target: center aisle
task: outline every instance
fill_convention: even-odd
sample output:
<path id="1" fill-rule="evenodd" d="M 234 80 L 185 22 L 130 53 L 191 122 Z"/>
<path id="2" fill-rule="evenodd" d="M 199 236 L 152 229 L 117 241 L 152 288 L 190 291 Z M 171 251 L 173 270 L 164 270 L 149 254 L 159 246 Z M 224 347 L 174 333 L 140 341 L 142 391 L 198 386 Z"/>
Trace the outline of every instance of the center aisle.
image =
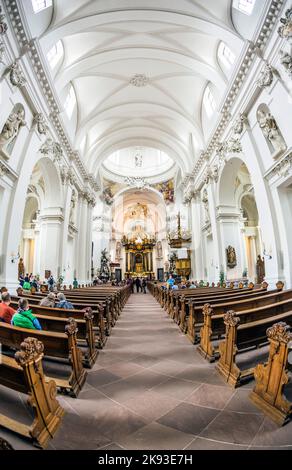
<path id="1" fill-rule="evenodd" d="M 196 350 L 150 294 L 139 293 L 131 296 L 110 336 L 104 350 L 100 352 L 96 365 L 89 373 L 86 386 L 77 399 L 59 396 L 61 402 L 67 412 L 62 425 L 55 438 L 50 444 L 50 448 L 63 449 L 211 449 L 245 449 L 255 447 L 287 444 L 286 439 L 291 444 L 288 431 L 280 430 L 279 441 L 274 443 L 269 439 L 270 433 L 276 426 L 265 419 L 248 399 L 251 385 L 236 391 L 225 385 L 215 370 L 215 366 L 204 361 Z"/>

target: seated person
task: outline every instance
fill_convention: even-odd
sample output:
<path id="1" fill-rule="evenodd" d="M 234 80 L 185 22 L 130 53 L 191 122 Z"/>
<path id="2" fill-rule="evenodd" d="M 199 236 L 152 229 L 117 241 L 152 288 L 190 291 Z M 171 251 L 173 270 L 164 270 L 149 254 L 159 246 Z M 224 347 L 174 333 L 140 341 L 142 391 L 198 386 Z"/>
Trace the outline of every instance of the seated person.
<path id="1" fill-rule="evenodd" d="M 9 293 L 7 292 L 3 292 L 1 296 L 2 300 L 0 304 L 0 321 L 10 324 L 13 316 L 15 314 L 15 310 L 11 307 L 9 306 L 11 302 L 11 298 Z"/>
<path id="2" fill-rule="evenodd" d="M 58 301 L 60 301 L 56 304 L 56 308 L 69 309 L 74 309 L 74 306 L 68 301 L 66 299 L 65 295 L 62 293 L 58 293 L 57 296 Z"/>
<path id="3" fill-rule="evenodd" d="M 41 300 L 39 305 L 42 306 L 54 308 L 55 306 L 55 294 L 51 292 L 46 297 Z"/>
<path id="4" fill-rule="evenodd" d="M 40 324 L 38 320 L 32 313 L 31 309 L 29 309 L 28 299 L 21 298 L 18 303 L 18 307 L 19 307 L 17 311 L 13 316 L 11 322 L 12 325 L 23 328 L 40 330 L 42 329 Z"/>
<path id="5" fill-rule="evenodd" d="M 178 284 L 176 283 L 172 286 L 172 290 L 178 290 L 179 288 Z"/>
<path id="6" fill-rule="evenodd" d="M 195 281 L 192 281 L 189 288 L 192 289 L 196 288 L 196 286 L 194 282 Z"/>

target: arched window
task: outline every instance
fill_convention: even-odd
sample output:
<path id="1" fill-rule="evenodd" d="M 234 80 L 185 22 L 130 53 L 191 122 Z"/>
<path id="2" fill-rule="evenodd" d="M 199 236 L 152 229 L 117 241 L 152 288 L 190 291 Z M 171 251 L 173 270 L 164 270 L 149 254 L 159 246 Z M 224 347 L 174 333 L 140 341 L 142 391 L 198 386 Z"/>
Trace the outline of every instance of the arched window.
<path id="1" fill-rule="evenodd" d="M 228 68 L 231 68 L 233 65 L 235 61 L 235 57 L 236 58 L 234 54 L 231 50 L 224 42 L 220 42 L 218 49 L 218 58 L 221 63 Z"/>
<path id="2" fill-rule="evenodd" d="M 241 12 L 247 15 L 251 15 L 253 11 L 256 0 L 233 0 L 233 2 L 232 6 Z"/>
<path id="3" fill-rule="evenodd" d="M 32 0 L 32 6 L 35 14 L 36 13 L 37 13 L 51 6 L 52 6 L 52 0 Z"/>
<path id="4" fill-rule="evenodd" d="M 47 54 L 47 58 L 49 62 L 51 68 L 53 69 L 57 64 L 61 58 L 63 54 L 63 45 L 61 40 L 59 40 L 59 41 L 55 43 L 53 47 L 51 48 Z"/>
<path id="5" fill-rule="evenodd" d="M 212 116 L 216 108 L 216 103 L 213 95 L 209 85 L 207 85 L 207 86 L 204 93 L 203 100 L 203 104 L 207 114 L 209 118 Z"/>
<path id="6" fill-rule="evenodd" d="M 70 84 L 70 88 L 64 104 L 64 108 L 66 112 L 69 119 L 71 119 L 72 114 L 76 103 L 76 98 L 73 86 L 71 85 Z"/>

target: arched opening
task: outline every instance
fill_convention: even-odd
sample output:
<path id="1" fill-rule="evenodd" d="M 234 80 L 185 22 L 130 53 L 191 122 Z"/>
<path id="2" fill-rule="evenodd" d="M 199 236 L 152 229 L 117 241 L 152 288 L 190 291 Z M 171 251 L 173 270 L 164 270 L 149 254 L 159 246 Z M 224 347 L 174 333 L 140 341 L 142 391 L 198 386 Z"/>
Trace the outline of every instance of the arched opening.
<path id="1" fill-rule="evenodd" d="M 39 203 L 36 195 L 29 195 L 27 198 L 23 218 L 21 239 L 19 252 L 24 266 L 25 273 L 35 273 L 35 243 L 37 235 L 37 230 L 36 230 L 39 211 Z"/>
<path id="2" fill-rule="evenodd" d="M 19 248 L 19 254 L 23 264 L 22 269 L 27 273 L 33 273 L 43 279 L 45 275 L 45 271 L 52 271 L 56 276 L 60 261 L 59 257 L 61 224 L 63 219 L 61 207 L 61 194 L 59 177 L 56 168 L 53 163 L 49 158 L 42 158 L 34 166 L 28 187 L 22 222 L 22 227 Z"/>
<path id="3" fill-rule="evenodd" d="M 263 251 L 259 218 L 252 180 L 248 169 L 244 162 L 238 158 L 231 158 L 226 164 L 222 171 L 218 187 L 218 218 L 222 247 L 223 266 L 227 275 L 227 279 L 235 279 L 248 278 L 254 281 L 258 282 L 257 267 L 257 261 L 259 254 L 262 260 Z M 232 253 L 232 261 L 230 258 Z"/>

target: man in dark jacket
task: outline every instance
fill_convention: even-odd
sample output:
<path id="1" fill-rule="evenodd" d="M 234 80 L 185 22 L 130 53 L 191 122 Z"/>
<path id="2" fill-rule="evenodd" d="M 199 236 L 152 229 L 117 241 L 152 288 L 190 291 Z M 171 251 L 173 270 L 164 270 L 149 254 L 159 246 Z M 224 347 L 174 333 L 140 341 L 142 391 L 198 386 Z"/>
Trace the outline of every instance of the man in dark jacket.
<path id="1" fill-rule="evenodd" d="M 139 278 L 137 277 L 135 281 L 137 293 L 139 293 L 141 287 L 141 283 Z"/>

